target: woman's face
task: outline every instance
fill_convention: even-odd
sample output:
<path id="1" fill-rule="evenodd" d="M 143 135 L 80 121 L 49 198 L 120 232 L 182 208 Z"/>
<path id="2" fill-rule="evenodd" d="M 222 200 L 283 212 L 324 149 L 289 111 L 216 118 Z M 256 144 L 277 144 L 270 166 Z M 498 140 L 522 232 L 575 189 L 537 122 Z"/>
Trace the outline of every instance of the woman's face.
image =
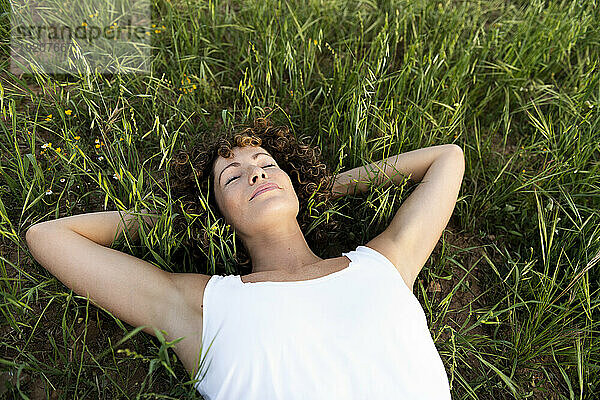
<path id="1" fill-rule="evenodd" d="M 246 146 L 232 148 L 233 156 L 227 159 L 220 156 L 215 160 L 213 167 L 213 179 L 215 197 L 220 210 L 227 222 L 233 226 L 237 232 L 250 236 L 263 232 L 268 232 L 290 218 L 295 219 L 299 211 L 299 202 L 288 173 L 279 168 L 277 163 L 266 150 L 261 147 Z M 264 191 L 260 190 L 265 185 L 272 185 L 277 187 Z"/>

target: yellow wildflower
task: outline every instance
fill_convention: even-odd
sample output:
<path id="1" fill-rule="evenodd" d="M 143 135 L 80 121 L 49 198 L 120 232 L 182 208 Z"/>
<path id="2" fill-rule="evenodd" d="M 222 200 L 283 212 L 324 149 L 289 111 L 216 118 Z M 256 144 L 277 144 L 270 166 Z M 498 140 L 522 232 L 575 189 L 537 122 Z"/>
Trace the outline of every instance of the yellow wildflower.
<path id="1" fill-rule="evenodd" d="M 79 140 L 80 138 L 80 136 L 75 136 L 74 138 L 75 140 Z"/>
<path id="2" fill-rule="evenodd" d="M 72 111 L 73 110 L 69 109 L 65 111 L 66 116 L 67 115 L 71 115 L 72 113 Z"/>
<path id="3" fill-rule="evenodd" d="M 87 23 L 86 22 L 82 22 L 82 26 L 86 27 L 87 25 Z"/>

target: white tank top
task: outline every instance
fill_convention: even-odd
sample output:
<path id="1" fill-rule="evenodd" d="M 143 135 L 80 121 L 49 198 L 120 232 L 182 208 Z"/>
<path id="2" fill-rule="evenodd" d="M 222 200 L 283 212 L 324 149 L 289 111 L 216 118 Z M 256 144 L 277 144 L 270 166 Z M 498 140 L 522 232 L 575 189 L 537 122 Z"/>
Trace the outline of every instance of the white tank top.
<path id="1" fill-rule="evenodd" d="M 203 298 L 203 322 L 201 364 L 196 377 L 195 387 L 206 400 L 221 400 L 370 399 L 433 399 L 438 400 L 451 399 L 446 371 L 432 339 L 423 309 L 392 263 L 377 250 L 359 245 L 353 252 L 341 253 L 352 261 L 347 268 L 316 279 L 287 282 L 242 282 L 240 275 L 213 275 L 207 283 Z"/>

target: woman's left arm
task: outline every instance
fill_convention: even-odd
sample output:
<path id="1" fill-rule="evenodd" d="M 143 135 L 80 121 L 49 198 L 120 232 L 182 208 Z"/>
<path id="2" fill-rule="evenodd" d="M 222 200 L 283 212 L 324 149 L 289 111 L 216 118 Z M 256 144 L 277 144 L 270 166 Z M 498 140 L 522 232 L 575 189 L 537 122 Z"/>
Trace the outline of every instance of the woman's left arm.
<path id="1" fill-rule="evenodd" d="M 443 145 L 432 146 L 403 153 L 398 154 L 373 163 L 342 172 L 335 176 L 334 183 L 332 189 L 334 199 L 350 194 L 364 193 L 368 190 L 370 185 L 378 185 L 382 184 L 386 187 L 393 183 L 400 184 L 407 175 L 412 182 L 420 182 L 431 165 L 439 157 L 449 152 L 456 152 L 457 149 L 462 152 L 461 148 L 454 144 L 441 144 Z"/>
<path id="2" fill-rule="evenodd" d="M 465 167 L 463 150 L 453 143 L 419 149 L 401 154 L 361 167 L 337 175 L 332 189 L 335 198 L 354 192 L 365 192 L 371 184 L 381 184 L 400 183 L 406 175 L 412 180 L 420 183 L 410 196 L 403 202 L 390 224 L 385 230 L 366 244 L 387 257 L 400 273 L 407 286 L 412 290 L 415 280 L 437 243 L 453 212 L 462 182 Z"/>

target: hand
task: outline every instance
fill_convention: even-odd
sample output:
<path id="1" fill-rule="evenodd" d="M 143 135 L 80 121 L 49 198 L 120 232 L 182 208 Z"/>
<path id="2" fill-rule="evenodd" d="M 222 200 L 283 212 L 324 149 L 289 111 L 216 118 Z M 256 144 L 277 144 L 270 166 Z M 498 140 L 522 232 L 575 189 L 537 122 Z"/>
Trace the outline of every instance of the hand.
<path id="1" fill-rule="evenodd" d="M 154 226 L 157 219 L 161 216 L 150 212 L 148 209 L 145 208 L 140 210 L 140 213 L 144 222 L 147 224 L 152 227 Z M 145 214 L 150 214 L 148 215 L 143 215 Z"/>
<path id="2" fill-rule="evenodd" d="M 343 196 L 347 194 L 346 186 L 345 185 L 341 183 L 340 175 L 335 175 L 337 176 L 331 176 L 327 177 L 329 185 L 332 185 L 331 187 L 332 199 L 336 199 Z M 333 185 L 331 182 L 331 180 L 333 180 Z"/>

